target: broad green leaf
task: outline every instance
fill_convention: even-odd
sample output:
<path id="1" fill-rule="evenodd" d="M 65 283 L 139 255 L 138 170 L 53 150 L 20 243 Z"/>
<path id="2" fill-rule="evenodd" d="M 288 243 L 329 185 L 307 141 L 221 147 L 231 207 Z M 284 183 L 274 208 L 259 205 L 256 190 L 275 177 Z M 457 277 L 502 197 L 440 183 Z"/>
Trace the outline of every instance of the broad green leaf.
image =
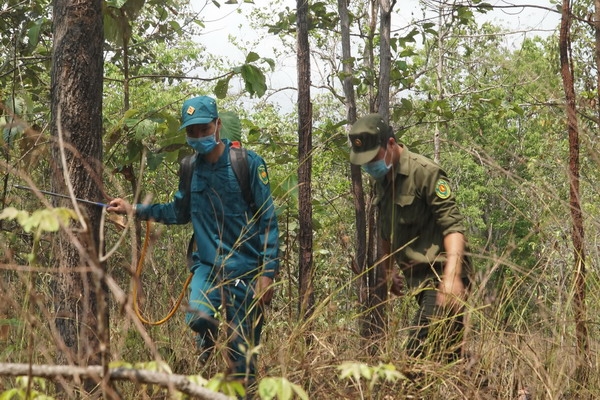
<path id="1" fill-rule="evenodd" d="M 253 52 L 250 52 L 246 57 L 245 63 L 251 63 L 260 59 L 260 57 L 257 53 Z"/>
<path id="2" fill-rule="evenodd" d="M 214 91 L 215 94 L 218 99 L 224 99 L 227 95 L 229 85 L 230 77 L 225 77 L 227 78 L 220 79 L 215 86 Z"/>
<path id="3" fill-rule="evenodd" d="M 127 145 L 127 158 L 124 163 L 125 164 L 126 164 L 139 160 L 142 153 L 143 147 L 140 141 L 129 141 Z"/>
<path id="4" fill-rule="evenodd" d="M 28 33 L 29 45 L 32 47 L 36 47 L 39 41 L 40 32 L 44 19 L 40 18 L 32 24 L 33 25 L 29 28 Z"/>
<path id="5" fill-rule="evenodd" d="M 228 139 L 232 141 L 241 141 L 241 123 L 238 114 L 234 112 L 230 111 L 226 111 L 218 113 L 222 123 L 222 128 L 220 133 L 220 137 Z"/>
<path id="6" fill-rule="evenodd" d="M 276 64 L 274 59 L 269 58 L 263 58 L 263 62 L 264 61 L 269 65 L 272 70 L 274 70 Z"/>
<path id="7" fill-rule="evenodd" d="M 246 90 L 252 95 L 256 94 L 258 97 L 262 97 L 266 91 L 266 80 L 264 74 L 256 67 L 252 65 L 248 64 L 244 64 L 241 68 L 241 74 L 243 79 L 245 83 Z"/>
<path id="8" fill-rule="evenodd" d="M 146 138 L 155 134 L 156 132 L 156 123 L 148 119 L 144 119 L 138 123 L 135 127 L 135 136 L 134 134 L 135 139 L 140 140 Z"/>
<path id="9" fill-rule="evenodd" d="M 147 157 L 146 155 L 148 170 L 152 171 L 156 170 L 158 168 L 165 158 L 165 154 L 163 153 L 156 154 L 152 152 L 147 152 Z"/>

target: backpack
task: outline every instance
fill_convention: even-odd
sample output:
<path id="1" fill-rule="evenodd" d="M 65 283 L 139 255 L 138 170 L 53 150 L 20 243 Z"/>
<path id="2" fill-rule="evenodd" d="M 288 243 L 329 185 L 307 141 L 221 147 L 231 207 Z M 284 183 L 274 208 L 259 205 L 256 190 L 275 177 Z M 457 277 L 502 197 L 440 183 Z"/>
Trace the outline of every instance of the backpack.
<path id="1" fill-rule="evenodd" d="M 235 175 L 242 192 L 243 198 L 255 214 L 256 208 L 250 188 L 250 181 L 247 150 L 241 146 L 240 142 L 234 140 L 229 148 L 230 161 Z M 191 181 L 195 162 L 198 154 L 194 153 L 183 158 L 180 163 L 180 169 L 179 174 L 180 178 L 184 184 L 186 195 L 184 199 L 184 205 L 189 208 L 190 199 Z M 188 245 L 187 256 L 188 266 L 191 267 L 192 261 L 191 255 L 192 255 L 195 243 L 195 237 L 193 233 Z"/>

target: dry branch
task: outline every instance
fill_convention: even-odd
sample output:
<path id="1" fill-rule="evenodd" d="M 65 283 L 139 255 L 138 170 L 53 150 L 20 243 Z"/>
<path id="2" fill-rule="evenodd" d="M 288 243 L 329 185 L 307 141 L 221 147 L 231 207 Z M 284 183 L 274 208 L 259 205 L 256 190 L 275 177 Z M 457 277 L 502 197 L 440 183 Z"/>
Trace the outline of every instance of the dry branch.
<path id="1" fill-rule="evenodd" d="M 127 368 L 116 368 L 108 370 L 109 380 L 125 380 L 143 384 L 152 384 L 167 388 L 174 388 L 181 392 L 202 400 L 229 400 L 230 398 L 223 394 L 215 392 L 200 386 L 189 381 L 186 376 L 182 375 L 171 374 Z M 0 363 L 0 376 L 33 376 L 51 379 L 61 377 L 102 379 L 104 375 L 102 366 L 93 366 L 83 367 L 59 365 L 37 365 L 5 363 Z"/>

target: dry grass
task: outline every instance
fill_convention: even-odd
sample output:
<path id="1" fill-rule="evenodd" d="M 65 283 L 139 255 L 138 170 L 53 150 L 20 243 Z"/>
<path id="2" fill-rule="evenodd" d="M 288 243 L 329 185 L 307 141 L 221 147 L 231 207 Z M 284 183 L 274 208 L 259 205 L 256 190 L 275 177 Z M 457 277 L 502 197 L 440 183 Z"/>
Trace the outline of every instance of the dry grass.
<path id="1" fill-rule="evenodd" d="M 466 342 L 467 358 L 451 365 L 443 365 L 427 360 L 409 359 L 402 350 L 415 305 L 410 297 L 391 299 L 386 306 L 388 331 L 376 344 L 379 350 L 372 355 L 366 350 L 370 343 L 361 338 L 359 325 L 362 309 L 357 300 L 354 276 L 344 264 L 344 251 L 333 248 L 329 256 L 316 259 L 317 276 L 315 283 L 317 305 L 309 322 L 298 319 L 294 262 L 283 266 L 276 298 L 269 309 L 259 359 L 261 377 L 272 376 L 283 377 L 299 385 L 315 400 L 344 399 L 583 399 L 600 398 L 600 384 L 598 374 L 598 326 L 594 312 L 600 302 L 600 284 L 594 269 L 589 270 L 587 292 L 589 340 L 587 363 L 590 373 L 585 387 L 579 386 L 575 375 L 583 358 L 577 355 L 569 262 L 550 250 L 541 260 L 552 260 L 527 271 L 504 260 L 491 257 L 481 258 L 473 293 L 467 305 L 468 331 Z M 42 238 L 40 266 L 28 270 L 18 249 L 26 248 L 23 238 L 3 233 L 5 239 L 0 246 L 2 268 L 0 286 L 0 358 L 5 362 L 52 364 L 60 350 L 53 332 L 52 295 L 50 281 L 55 271 L 43 268 L 51 237 Z M 159 358 L 165 359 L 175 373 L 211 375 L 223 371 L 225 338 L 221 336 L 217 353 L 204 368 L 198 365 L 192 333 L 185 324 L 182 309 L 166 324 L 145 329 L 153 345 L 148 346 L 133 322 L 135 317 L 113 302 L 111 310 L 111 359 L 132 362 L 146 362 Z M 148 319 L 157 320 L 166 315 L 180 291 L 187 275 L 184 256 L 187 236 L 185 227 L 170 227 L 159 234 L 144 271 L 142 309 Z M 340 365 L 364 363 L 372 373 L 381 365 L 393 365 L 402 375 L 393 381 L 341 378 Z M 108 272 L 125 293 L 130 293 L 130 253 L 117 252 L 110 261 Z M 160 398 L 165 393 L 120 382 L 119 387 L 125 398 Z M 0 378 L 0 393 L 15 385 L 15 379 Z M 118 232 L 108 228 L 107 243 L 115 242 Z M 498 278 L 497 272 L 501 268 L 508 272 Z M 590 265 L 597 255 L 592 252 Z M 51 384 L 46 392 L 54 393 Z"/>

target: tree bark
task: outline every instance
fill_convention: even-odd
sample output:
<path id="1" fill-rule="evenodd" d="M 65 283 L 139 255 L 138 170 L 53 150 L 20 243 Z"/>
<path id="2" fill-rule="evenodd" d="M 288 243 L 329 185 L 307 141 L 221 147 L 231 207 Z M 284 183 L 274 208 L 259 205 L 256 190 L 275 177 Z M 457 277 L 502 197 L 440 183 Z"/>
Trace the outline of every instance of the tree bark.
<path id="1" fill-rule="evenodd" d="M 360 277 L 356 280 L 359 301 L 363 309 L 360 320 L 360 332 L 367 346 L 372 345 L 369 299 L 369 276 L 366 272 L 368 265 L 372 264 L 372 260 L 368 260 L 367 241 L 367 214 L 361 167 L 351 164 L 350 169 L 352 190 L 355 209 L 355 219 L 356 229 L 355 236 L 356 244 L 351 269 Z M 345 96 L 346 116 L 349 127 L 357 121 L 357 113 L 355 93 L 353 82 L 354 70 L 350 38 L 350 23 L 347 6 L 347 0 L 338 0 L 338 9 L 340 17 L 340 25 L 342 49 L 342 57 L 344 76 L 342 83 Z"/>
<path id="2" fill-rule="evenodd" d="M 76 197 L 98 201 L 102 198 L 102 131 L 103 35 L 102 0 L 55 0 L 53 6 L 53 49 L 51 83 L 52 91 L 51 96 L 53 159 L 52 187 L 55 192 L 68 193 Z M 106 289 L 93 272 L 94 268 L 104 268 L 98 261 L 99 230 L 102 208 L 87 206 L 81 210 L 84 219 L 76 226 L 60 233 L 55 243 L 54 257 L 61 272 L 54 281 L 54 292 L 55 324 L 62 350 L 58 362 L 78 365 L 101 364 L 108 356 L 108 313 Z M 84 265 L 90 268 L 83 273 L 73 272 L 73 268 Z M 83 388 L 90 391 L 97 383 L 87 380 Z M 61 201 L 60 205 L 72 207 L 82 207 L 78 204 Z"/>
<path id="3" fill-rule="evenodd" d="M 370 354 L 375 354 L 378 348 L 379 338 L 383 337 L 387 329 L 386 322 L 386 309 L 385 305 L 388 297 L 385 267 L 385 263 L 377 262 L 372 262 L 368 265 L 375 265 L 366 271 L 366 275 L 368 283 L 368 297 L 367 306 L 369 311 L 368 316 L 368 334 L 372 340 L 369 349 Z M 390 0 L 379 0 L 380 25 L 379 32 L 380 36 L 379 47 L 380 58 L 377 101 L 377 111 L 388 124 L 389 122 L 390 94 L 389 90 L 391 67 L 391 13 L 394 3 Z M 370 225 L 371 238 L 376 238 L 375 245 L 378 260 L 382 259 L 383 253 L 380 247 L 380 239 L 377 227 L 378 209 L 371 212 Z"/>
<path id="4" fill-rule="evenodd" d="M 311 178 L 312 164 L 312 107 L 310 93 L 311 76 L 310 71 L 310 48 L 308 38 L 308 11 L 309 7 L 308 0 L 297 0 L 297 41 L 298 97 L 298 134 L 299 138 L 298 151 L 299 165 L 298 169 L 299 201 L 299 286 L 300 312 L 303 318 L 307 318 L 312 314 L 314 305 L 313 278 L 313 243 Z"/>
<path id="5" fill-rule="evenodd" d="M 600 71 L 600 0 L 594 0 L 594 22 L 595 44 L 595 55 L 596 71 Z M 595 106 L 598 120 L 600 125 L 600 73 L 596 73 L 596 81 L 597 89 L 596 102 Z"/>
<path id="6" fill-rule="evenodd" d="M 573 67 L 571 57 L 570 35 L 571 17 L 571 6 L 569 0 L 562 0 L 562 14 L 559 39 L 559 46 L 562 82 L 565 94 L 567 123 L 569 142 L 569 169 L 570 199 L 569 203 L 572 222 L 572 239 L 574 254 L 574 305 L 575 327 L 578 353 L 580 362 L 577 369 L 576 378 L 579 384 L 585 387 L 589 376 L 589 339 L 588 328 L 586 323 L 587 315 L 585 300 L 586 294 L 586 287 L 585 283 L 586 275 L 584 236 L 583 218 L 580 201 L 580 172 L 578 124 L 576 110 L 576 99 L 574 85 Z"/>

